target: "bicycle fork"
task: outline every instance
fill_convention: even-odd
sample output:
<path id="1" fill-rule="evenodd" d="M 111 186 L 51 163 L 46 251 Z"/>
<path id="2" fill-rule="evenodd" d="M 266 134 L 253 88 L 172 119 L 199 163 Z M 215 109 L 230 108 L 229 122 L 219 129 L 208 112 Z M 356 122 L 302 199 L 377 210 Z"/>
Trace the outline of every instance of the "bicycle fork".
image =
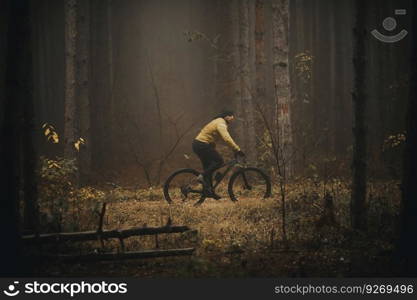
<path id="1" fill-rule="evenodd" d="M 248 182 L 245 172 L 242 172 L 242 176 L 244 183 L 245 189 L 252 190 L 252 187 Z"/>

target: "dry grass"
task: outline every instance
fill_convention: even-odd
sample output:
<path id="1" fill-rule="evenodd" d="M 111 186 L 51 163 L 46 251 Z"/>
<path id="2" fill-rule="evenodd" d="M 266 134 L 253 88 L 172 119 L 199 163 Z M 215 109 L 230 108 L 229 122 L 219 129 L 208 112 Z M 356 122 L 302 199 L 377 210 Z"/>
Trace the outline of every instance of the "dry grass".
<path id="1" fill-rule="evenodd" d="M 133 201 L 110 204 L 106 228 L 122 228 L 146 224 L 148 226 L 164 226 L 170 216 L 174 225 L 186 225 L 198 231 L 198 238 L 193 240 L 199 247 L 197 253 L 203 255 L 208 252 L 223 252 L 242 248 L 246 250 L 266 248 L 270 245 L 271 230 L 279 224 L 276 201 L 269 199 L 264 200 L 250 199 L 235 204 L 228 199 L 216 201 L 208 198 L 201 207 L 195 207 L 190 203 L 182 203 L 170 205 L 163 202 L 145 202 Z M 180 247 L 185 241 L 188 234 L 183 234 L 179 237 L 170 235 L 166 236 L 164 242 L 171 246 Z M 152 248 L 152 243 L 143 243 L 142 245 Z"/>
<path id="2" fill-rule="evenodd" d="M 348 206 L 350 196 L 347 184 L 339 181 L 332 182 L 323 189 L 323 184 L 311 181 L 304 181 L 288 185 L 287 218 L 288 241 L 283 242 L 281 229 L 281 205 L 277 198 L 264 199 L 248 198 L 234 204 L 228 197 L 220 200 L 207 199 L 200 207 L 194 207 L 191 203 L 167 204 L 162 197 L 161 190 L 141 190 L 117 189 L 108 191 L 101 200 L 109 202 L 104 225 L 105 229 L 126 228 L 134 226 L 164 226 L 170 217 L 173 225 L 186 225 L 198 231 L 179 234 L 166 234 L 158 236 L 158 242 L 152 237 L 134 237 L 126 240 L 127 250 L 153 249 L 157 246 L 163 249 L 187 247 L 196 247 L 196 254 L 190 258 L 167 258 L 141 261 L 83 264 L 77 264 L 72 266 L 50 265 L 40 270 L 40 275 L 85 276 L 113 275 L 119 276 L 164 277 L 211 277 L 324 276 L 349 276 L 357 272 L 361 275 L 377 274 L 382 276 L 390 271 L 377 269 L 386 264 L 385 258 L 378 255 L 381 251 L 393 249 L 389 239 L 394 235 L 392 228 L 381 227 L 379 220 L 388 215 L 395 217 L 398 212 L 399 198 L 396 183 L 383 183 L 384 187 L 374 185 L 370 213 L 370 235 L 359 235 L 346 229 L 349 221 Z M 316 226 L 322 212 L 322 201 L 325 191 L 331 192 L 334 198 L 336 220 L 340 226 L 328 228 L 320 228 Z M 97 222 L 98 216 L 93 212 L 89 216 L 83 213 L 82 224 L 78 226 L 84 230 Z M 100 247 L 99 242 L 82 243 L 83 251 L 90 251 Z M 118 251 L 119 245 L 117 241 L 107 241 L 105 245 L 106 251 Z M 64 249 L 68 251 L 82 245 L 78 244 Z M 364 258 L 358 261 L 359 256 Z"/>

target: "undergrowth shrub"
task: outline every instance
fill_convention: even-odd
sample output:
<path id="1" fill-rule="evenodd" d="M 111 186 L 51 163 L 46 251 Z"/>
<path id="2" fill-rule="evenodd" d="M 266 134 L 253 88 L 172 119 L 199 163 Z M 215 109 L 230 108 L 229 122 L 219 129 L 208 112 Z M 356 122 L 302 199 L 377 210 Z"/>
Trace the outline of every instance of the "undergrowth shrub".
<path id="1" fill-rule="evenodd" d="M 105 195 L 103 192 L 92 187 L 77 188 L 76 183 L 77 167 L 75 159 L 67 159 L 59 157 L 52 159 L 41 157 L 39 172 L 39 179 L 38 183 L 39 193 L 40 229 L 41 232 L 50 232 L 73 231 L 92 229 L 92 225 L 96 226 L 99 214 Z"/>

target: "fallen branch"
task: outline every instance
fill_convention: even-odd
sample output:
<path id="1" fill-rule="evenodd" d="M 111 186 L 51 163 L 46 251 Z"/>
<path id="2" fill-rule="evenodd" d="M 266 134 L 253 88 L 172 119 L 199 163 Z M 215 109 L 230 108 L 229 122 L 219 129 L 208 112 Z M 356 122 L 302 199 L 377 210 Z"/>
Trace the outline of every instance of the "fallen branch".
<path id="1" fill-rule="evenodd" d="M 44 243 L 51 242 L 78 241 L 84 241 L 102 239 L 117 238 L 122 239 L 133 236 L 152 235 L 167 233 L 180 233 L 185 232 L 191 229 L 187 226 L 166 226 L 162 227 L 140 227 L 132 228 L 121 230 L 104 230 L 100 232 L 96 231 L 75 232 L 61 233 L 54 233 L 35 235 L 26 235 L 21 238 L 25 242 L 40 242 Z"/>
<path id="2" fill-rule="evenodd" d="M 92 261 L 115 260 L 130 259 L 151 258 L 173 256 L 183 256 L 192 255 L 196 248 L 182 248 L 178 249 L 158 250 L 152 250 L 134 251 L 119 253 L 91 253 L 87 254 L 67 255 L 44 255 L 39 258 L 46 259 L 55 259 L 70 262 L 75 261 L 79 262 L 84 261 Z"/>

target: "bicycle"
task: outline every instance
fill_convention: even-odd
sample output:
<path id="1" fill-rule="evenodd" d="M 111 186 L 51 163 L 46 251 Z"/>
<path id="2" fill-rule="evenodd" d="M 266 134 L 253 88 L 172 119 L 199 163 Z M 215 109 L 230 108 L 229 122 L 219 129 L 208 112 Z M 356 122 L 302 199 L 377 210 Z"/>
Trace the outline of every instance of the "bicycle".
<path id="1" fill-rule="evenodd" d="M 258 168 L 246 166 L 246 160 L 235 159 L 225 163 L 214 171 L 213 170 L 214 178 L 213 192 L 217 188 L 222 181 L 231 170 L 236 167 L 236 169 L 231 175 L 228 184 L 228 193 L 232 202 L 237 202 L 239 198 L 250 198 L 247 191 L 253 191 L 264 198 L 269 198 L 271 195 L 271 182 L 269 177 L 265 172 Z M 194 169 L 188 168 L 184 168 L 176 171 L 169 176 L 165 182 L 163 188 L 164 196 L 167 202 L 171 204 L 180 199 L 184 202 L 188 200 L 197 202 L 193 205 L 197 206 L 203 203 L 207 196 L 203 180 L 203 174 Z M 227 167 L 224 172 L 217 171 L 223 167 Z"/>

